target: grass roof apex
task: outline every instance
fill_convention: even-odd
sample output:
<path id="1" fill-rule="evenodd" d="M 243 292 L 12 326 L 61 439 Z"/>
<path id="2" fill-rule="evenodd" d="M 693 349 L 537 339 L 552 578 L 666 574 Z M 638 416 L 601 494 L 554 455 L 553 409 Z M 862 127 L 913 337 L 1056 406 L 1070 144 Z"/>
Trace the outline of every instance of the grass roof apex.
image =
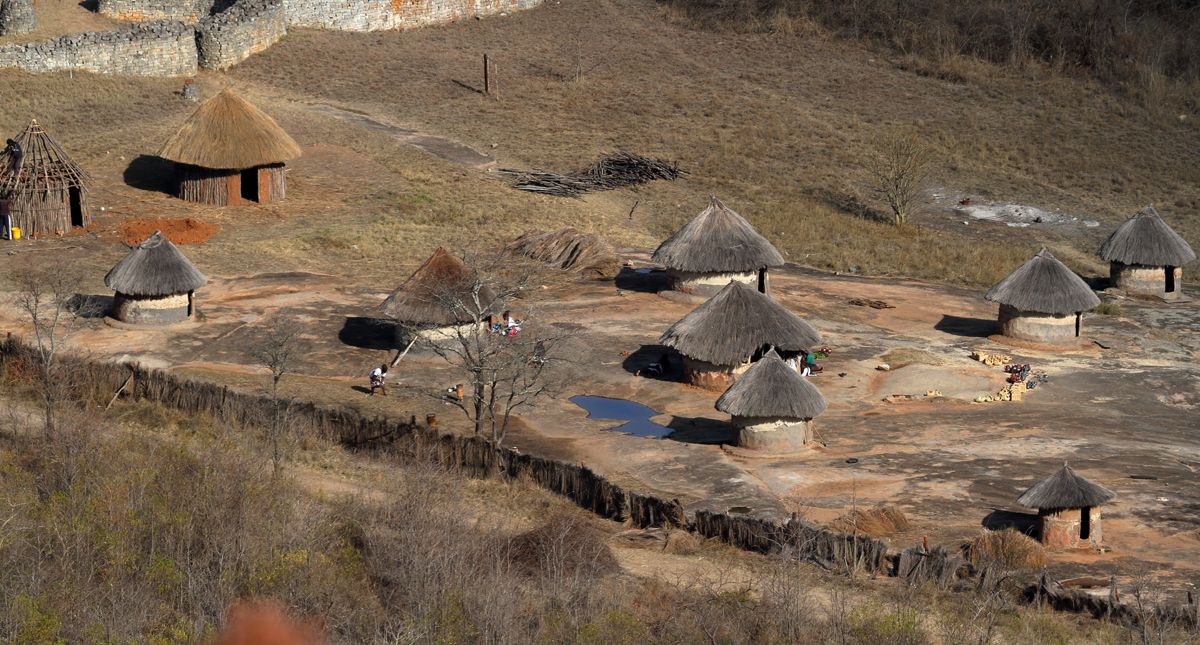
<path id="1" fill-rule="evenodd" d="M 109 271 L 104 280 L 106 285 L 118 293 L 132 296 L 159 297 L 190 292 L 204 285 L 208 280 L 176 246 L 167 239 L 160 231 L 156 232 L 140 244 L 131 247 L 130 252 Z"/>
<path id="2" fill-rule="evenodd" d="M 1165 222 L 1153 206 L 1148 206 L 1133 214 L 1114 231 L 1098 250 L 1098 254 L 1103 260 L 1128 265 L 1157 266 L 1182 266 L 1196 260 L 1196 255 L 1191 246 Z"/>
<path id="3" fill-rule="evenodd" d="M 1079 475 L 1064 461 L 1061 468 L 1052 475 L 1033 485 L 1018 498 L 1018 503 L 1028 508 L 1047 509 L 1071 509 L 1098 506 L 1114 498 L 1115 494 L 1110 490 Z"/>
<path id="4" fill-rule="evenodd" d="M 733 416 L 796 419 L 811 419 L 822 413 L 827 407 L 828 403 L 821 393 L 810 381 L 784 362 L 773 348 L 740 376 L 716 401 L 715 408 Z"/>
<path id="5" fill-rule="evenodd" d="M 1081 278 L 1053 256 L 1046 248 L 1042 247 L 1039 252 L 987 291 L 985 298 L 990 301 L 1011 306 L 1021 311 L 1048 314 L 1070 314 L 1090 310 L 1100 304 L 1099 298 Z"/>
<path id="6" fill-rule="evenodd" d="M 701 273 L 743 273 L 783 265 L 785 261 L 779 251 L 746 220 L 714 196 L 710 196 L 709 204 L 703 211 L 664 241 L 653 253 L 652 261 L 667 268 L 679 271 Z"/>
<path id="7" fill-rule="evenodd" d="M 821 336 L 816 328 L 778 303 L 774 299 L 741 282 L 732 281 L 719 292 L 668 328 L 659 340 L 661 344 L 674 348 L 691 358 L 722 366 L 735 366 L 747 360 L 767 345 L 785 351 L 798 351 L 812 348 L 822 343 Z"/>
<path id="8" fill-rule="evenodd" d="M 168 139 L 159 152 L 160 157 L 179 163 L 213 169 L 244 169 L 285 162 L 300 157 L 300 146 L 266 113 L 226 88 L 200 105 L 188 120 Z"/>

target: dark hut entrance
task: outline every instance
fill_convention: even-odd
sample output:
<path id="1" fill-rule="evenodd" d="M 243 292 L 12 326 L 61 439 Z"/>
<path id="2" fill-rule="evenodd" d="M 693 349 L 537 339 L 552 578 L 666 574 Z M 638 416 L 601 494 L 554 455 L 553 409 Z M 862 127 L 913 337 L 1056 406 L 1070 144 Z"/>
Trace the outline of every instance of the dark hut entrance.
<path id="1" fill-rule="evenodd" d="M 760 268 L 758 272 L 758 291 L 761 293 L 767 293 L 767 268 Z"/>
<path id="2" fill-rule="evenodd" d="M 1165 281 L 1165 293 L 1172 293 L 1176 291 L 1175 278 L 1175 267 L 1171 266 L 1164 267 Z"/>
<path id="3" fill-rule="evenodd" d="M 82 206 L 80 189 L 77 187 L 69 187 L 69 201 L 71 225 L 81 227 L 85 225 Z"/>
<path id="4" fill-rule="evenodd" d="M 1080 511 L 1080 532 L 1079 536 L 1081 540 L 1085 540 L 1089 539 L 1091 531 L 1090 508 L 1085 506 Z"/>
<path id="5" fill-rule="evenodd" d="M 1081 319 L 1082 317 L 1081 312 L 1076 312 L 1075 317 L 1074 333 L 1075 337 L 1079 337 L 1081 333 Z"/>
<path id="6" fill-rule="evenodd" d="M 241 195 L 242 199 L 256 202 L 260 201 L 259 196 L 258 169 L 256 168 L 246 169 L 241 171 Z"/>

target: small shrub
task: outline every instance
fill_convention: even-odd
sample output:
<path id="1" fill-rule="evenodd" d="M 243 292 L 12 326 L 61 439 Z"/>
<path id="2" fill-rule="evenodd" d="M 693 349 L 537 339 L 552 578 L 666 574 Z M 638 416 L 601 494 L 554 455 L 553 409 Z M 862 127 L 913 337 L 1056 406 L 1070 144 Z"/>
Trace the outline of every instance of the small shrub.
<path id="1" fill-rule="evenodd" d="M 920 613 L 914 609 L 904 607 L 888 610 L 882 607 L 868 605 L 854 610 L 850 617 L 850 634 L 855 642 L 876 645 L 916 645 L 929 642 L 929 636 L 919 627 Z"/>
<path id="2" fill-rule="evenodd" d="M 1116 301 L 1110 300 L 1103 300 L 1093 311 L 1094 313 L 1102 315 L 1117 316 L 1123 316 L 1123 311 L 1120 305 Z"/>
<path id="3" fill-rule="evenodd" d="M 601 531 L 591 523 L 573 513 L 560 513 L 553 516 L 543 525 L 513 538 L 510 543 L 509 551 L 512 561 L 530 574 L 556 577 L 582 574 L 591 577 L 617 571 L 619 566 Z"/>
<path id="4" fill-rule="evenodd" d="M 1042 544 L 1013 528 L 1007 528 L 1000 531 L 988 531 L 973 540 L 969 547 L 970 561 L 977 566 L 983 566 L 989 563 L 997 563 L 1009 569 L 1028 569 L 1042 566 L 1046 561 L 1046 554 Z"/>

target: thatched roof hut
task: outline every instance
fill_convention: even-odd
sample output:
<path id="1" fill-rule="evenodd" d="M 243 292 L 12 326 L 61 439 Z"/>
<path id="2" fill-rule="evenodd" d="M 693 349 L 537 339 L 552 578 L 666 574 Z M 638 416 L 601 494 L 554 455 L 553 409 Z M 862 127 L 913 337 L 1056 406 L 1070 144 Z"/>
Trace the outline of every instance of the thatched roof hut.
<path id="1" fill-rule="evenodd" d="M 991 288 L 985 295 L 985 299 L 1001 304 L 999 318 L 1004 336 L 1041 343 L 1060 343 L 1081 335 L 1082 312 L 1092 310 L 1101 301 L 1084 281 L 1043 247 L 1037 254 Z"/>
<path id="2" fill-rule="evenodd" d="M 1119 226 L 1101 246 L 1097 255 L 1110 263 L 1110 283 L 1130 294 L 1158 296 L 1169 299 L 1177 298 L 1182 288 L 1182 266 L 1196 260 L 1196 255 L 1190 245 L 1169 226 L 1151 205 L 1137 212 Z"/>
<path id="3" fill-rule="evenodd" d="M 268 114 L 226 89 L 201 105 L 176 133 L 169 138 L 158 153 L 160 157 L 175 162 L 179 197 L 186 200 L 217 205 L 237 205 L 244 199 L 265 203 L 283 200 L 286 190 L 284 163 L 301 156 L 301 148 Z"/>
<path id="4" fill-rule="evenodd" d="M 194 314 L 193 292 L 205 284 L 207 279 L 170 240 L 157 230 L 153 235 L 137 245 L 108 272 L 104 281 L 115 293 L 112 315 L 118 320 L 129 323 L 160 324 L 176 322 L 186 319 Z"/>
<path id="5" fill-rule="evenodd" d="M 485 285 L 481 285 L 463 261 L 440 246 L 410 277 L 385 299 L 379 308 L 385 315 L 402 323 L 418 326 L 433 327 L 445 327 L 473 322 L 476 312 L 487 315 L 495 297 L 494 292 Z"/>
<path id="6" fill-rule="evenodd" d="M 1052 547 L 1075 547 L 1083 545 L 1099 546 L 1103 541 L 1100 526 L 1101 514 L 1097 507 L 1113 499 L 1115 495 L 1112 491 L 1078 475 L 1065 461 L 1063 466 L 1052 475 L 1038 482 L 1023 493 L 1017 500 L 1022 506 L 1038 509 L 1041 520 L 1041 541 Z"/>
<path id="7" fill-rule="evenodd" d="M 88 196 L 92 181 L 90 176 L 69 157 L 66 153 L 34 119 L 15 140 L 20 152 L 5 148 L 0 154 L 0 206 L 7 215 L 7 222 L 0 222 L 4 234 L 11 238 L 11 227 L 18 227 L 24 237 L 35 237 L 50 235 L 63 235 L 73 226 L 81 227 L 91 223 L 93 215 Z"/>
<path id="8" fill-rule="evenodd" d="M 784 265 L 785 261 L 779 251 L 741 216 L 715 197 L 710 197 L 710 203 L 702 212 L 665 240 L 653 253 L 652 261 L 665 267 L 671 275 L 675 289 L 686 291 L 706 286 L 720 286 L 732 280 L 757 284 L 760 291 L 766 291 L 766 269 Z"/>
<path id="9" fill-rule="evenodd" d="M 827 401 L 813 384 L 782 360 L 773 348 L 744 372 L 721 396 L 715 404 L 716 409 L 730 414 L 732 423 L 738 430 L 738 445 L 742 447 L 787 452 L 798 449 L 813 440 L 811 420 L 827 408 Z"/>
<path id="10" fill-rule="evenodd" d="M 732 377 L 749 366 L 749 362 L 770 347 L 789 352 L 804 350 L 817 346 L 822 342 L 820 334 L 813 326 L 788 310 L 768 296 L 743 283 L 734 281 L 729 283 L 717 294 L 668 328 L 661 337 L 660 343 L 678 350 L 684 357 L 684 372 L 692 383 L 710 387 L 724 387 Z"/>

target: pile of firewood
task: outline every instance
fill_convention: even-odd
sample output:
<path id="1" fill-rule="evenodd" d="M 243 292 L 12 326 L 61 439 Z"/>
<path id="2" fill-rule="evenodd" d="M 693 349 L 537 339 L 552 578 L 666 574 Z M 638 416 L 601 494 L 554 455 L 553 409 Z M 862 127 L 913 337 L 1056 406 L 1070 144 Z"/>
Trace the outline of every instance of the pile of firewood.
<path id="1" fill-rule="evenodd" d="M 515 177 L 514 188 L 558 196 L 577 197 L 587 192 L 614 189 L 661 179 L 672 180 L 679 178 L 683 173 L 677 164 L 628 153 L 618 153 L 604 156 L 588 168 L 566 175 L 536 170 L 528 171 L 500 168 L 501 172 Z"/>

